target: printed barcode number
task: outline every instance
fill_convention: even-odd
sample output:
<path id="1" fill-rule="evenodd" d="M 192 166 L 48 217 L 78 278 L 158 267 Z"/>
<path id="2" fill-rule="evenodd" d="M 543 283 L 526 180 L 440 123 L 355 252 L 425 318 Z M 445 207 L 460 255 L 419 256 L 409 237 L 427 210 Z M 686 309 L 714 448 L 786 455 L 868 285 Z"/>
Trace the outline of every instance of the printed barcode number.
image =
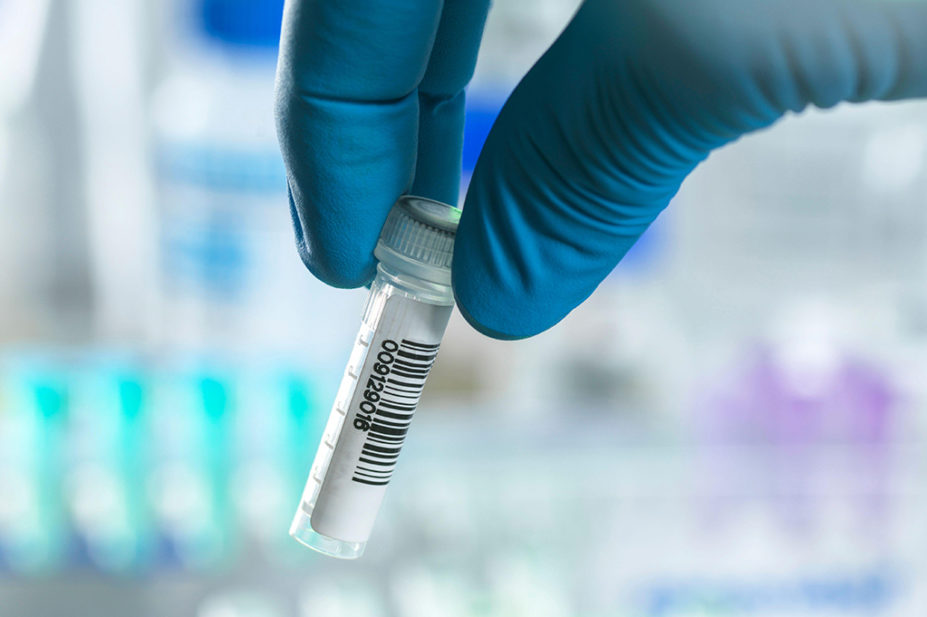
<path id="1" fill-rule="evenodd" d="M 439 346 L 420 343 L 403 339 L 400 343 L 387 339 L 382 341 L 375 358 L 366 384 L 359 384 L 364 389 L 359 408 L 354 420 L 354 428 L 368 432 L 351 480 L 356 482 L 376 486 L 385 485 L 389 482 L 427 377 L 436 357 Z"/>

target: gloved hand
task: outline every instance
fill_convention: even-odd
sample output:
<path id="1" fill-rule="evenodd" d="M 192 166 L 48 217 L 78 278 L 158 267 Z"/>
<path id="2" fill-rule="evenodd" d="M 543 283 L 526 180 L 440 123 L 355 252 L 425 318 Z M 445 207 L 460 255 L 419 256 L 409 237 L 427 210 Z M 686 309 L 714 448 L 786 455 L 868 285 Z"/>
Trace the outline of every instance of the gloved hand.
<path id="1" fill-rule="evenodd" d="M 558 40 L 526 76 L 505 105 L 485 145 L 471 181 L 456 242 L 453 271 L 455 292 L 461 312 L 480 331 L 499 338 L 525 338 L 549 328 L 586 299 L 671 199 L 688 173 L 714 149 L 806 106 L 831 107 L 841 101 L 890 100 L 927 95 L 927 2 L 874 0 L 587 0 Z M 279 131 L 287 167 L 300 254 L 312 273 L 334 286 L 364 285 L 375 273 L 372 253 L 380 227 L 397 196 L 407 191 L 454 204 L 459 176 L 464 86 L 472 72 L 487 5 L 486 0 L 444 0 L 410 0 L 292 0 L 287 7 L 278 78 Z"/>

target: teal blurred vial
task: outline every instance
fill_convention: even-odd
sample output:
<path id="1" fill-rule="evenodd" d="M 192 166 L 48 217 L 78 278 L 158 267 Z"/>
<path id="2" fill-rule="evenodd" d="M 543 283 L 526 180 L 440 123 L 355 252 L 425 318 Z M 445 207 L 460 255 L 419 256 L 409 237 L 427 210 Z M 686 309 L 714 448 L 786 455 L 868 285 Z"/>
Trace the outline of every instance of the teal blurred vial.
<path id="1" fill-rule="evenodd" d="M 67 382 L 65 372 L 61 366 L 46 359 L 23 356 L 4 362 L 0 401 L 0 523 L 0 549 L 7 567 L 16 572 L 37 573 L 55 570 L 63 564 L 69 549 L 69 532 L 62 499 L 61 472 L 67 416 Z"/>
<path id="2" fill-rule="evenodd" d="M 131 365 L 120 362 L 92 360 L 85 368 L 72 371 L 70 383 L 67 461 L 62 475 L 65 483 L 64 492 L 71 524 L 80 540 L 86 558 L 93 566 L 106 571 L 132 571 L 148 564 L 152 546 L 145 488 L 146 469 L 145 406 L 146 393 L 143 381 Z"/>
<path id="3" fill-rule="evenodd" d="M 226 368 L 215 363 L 204 364 L 196 362 L 189 366 L 174 367 L 160 372 L 152 379 L 152 412 L 150 420 L 152 463 L 148 483 L 148 488 L 156 532 L 159 537 L 159 561 L 165 564 L 203 570 L 220 568 L 229 563 L 235 551 L 235 513 L 230 484 L 231 450 L 231 431 L 235 414 L 234 389 Z"/>

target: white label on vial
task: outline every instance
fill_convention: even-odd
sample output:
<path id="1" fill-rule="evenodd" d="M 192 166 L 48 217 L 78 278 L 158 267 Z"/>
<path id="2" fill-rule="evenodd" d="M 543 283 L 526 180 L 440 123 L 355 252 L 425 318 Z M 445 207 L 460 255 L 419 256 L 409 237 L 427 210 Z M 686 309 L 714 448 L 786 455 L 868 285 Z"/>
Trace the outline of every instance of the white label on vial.
<path id="1" fill-rule="evenodd" d="M 427 377 L 435 359 L 452 307 L 426 304 L 400 295 L 393 295 L 388 298 L 381 314 L 353 395 L 347 408 L 344 423 L 311 517 L 311 526 L 318 533 L 346 542 L 363 542 L 368 539 Z"/>

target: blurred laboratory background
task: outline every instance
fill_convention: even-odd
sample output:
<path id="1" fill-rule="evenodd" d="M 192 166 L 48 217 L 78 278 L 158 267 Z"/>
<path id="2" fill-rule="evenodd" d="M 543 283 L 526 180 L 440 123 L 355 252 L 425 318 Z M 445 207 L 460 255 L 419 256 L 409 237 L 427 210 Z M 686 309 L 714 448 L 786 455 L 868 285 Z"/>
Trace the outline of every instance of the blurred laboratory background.
<path id="1" fill-rule="evenodd" d="M 0 616 L 75 615 L 157 617 L 495 617 L 922 616 L 927 614 L 927 189 L 927 103 L 882 104 L 803 113 L 713 154 L 596 294 L 555 329 L 525 342 L 498 342 L 479 336 L 455 314 L 364 558 L 356 562 L 330 561 L 296 544 L 286 534 L 359 323 L 365 292 L 328 289 L 305 271 L 295 252 L 272 114 L 273 84 L 282 0 L 0 0 Z M 578 0 L 496 0 L 468 100 L 463 187 L 502 100 L 568 21 Z"/>

